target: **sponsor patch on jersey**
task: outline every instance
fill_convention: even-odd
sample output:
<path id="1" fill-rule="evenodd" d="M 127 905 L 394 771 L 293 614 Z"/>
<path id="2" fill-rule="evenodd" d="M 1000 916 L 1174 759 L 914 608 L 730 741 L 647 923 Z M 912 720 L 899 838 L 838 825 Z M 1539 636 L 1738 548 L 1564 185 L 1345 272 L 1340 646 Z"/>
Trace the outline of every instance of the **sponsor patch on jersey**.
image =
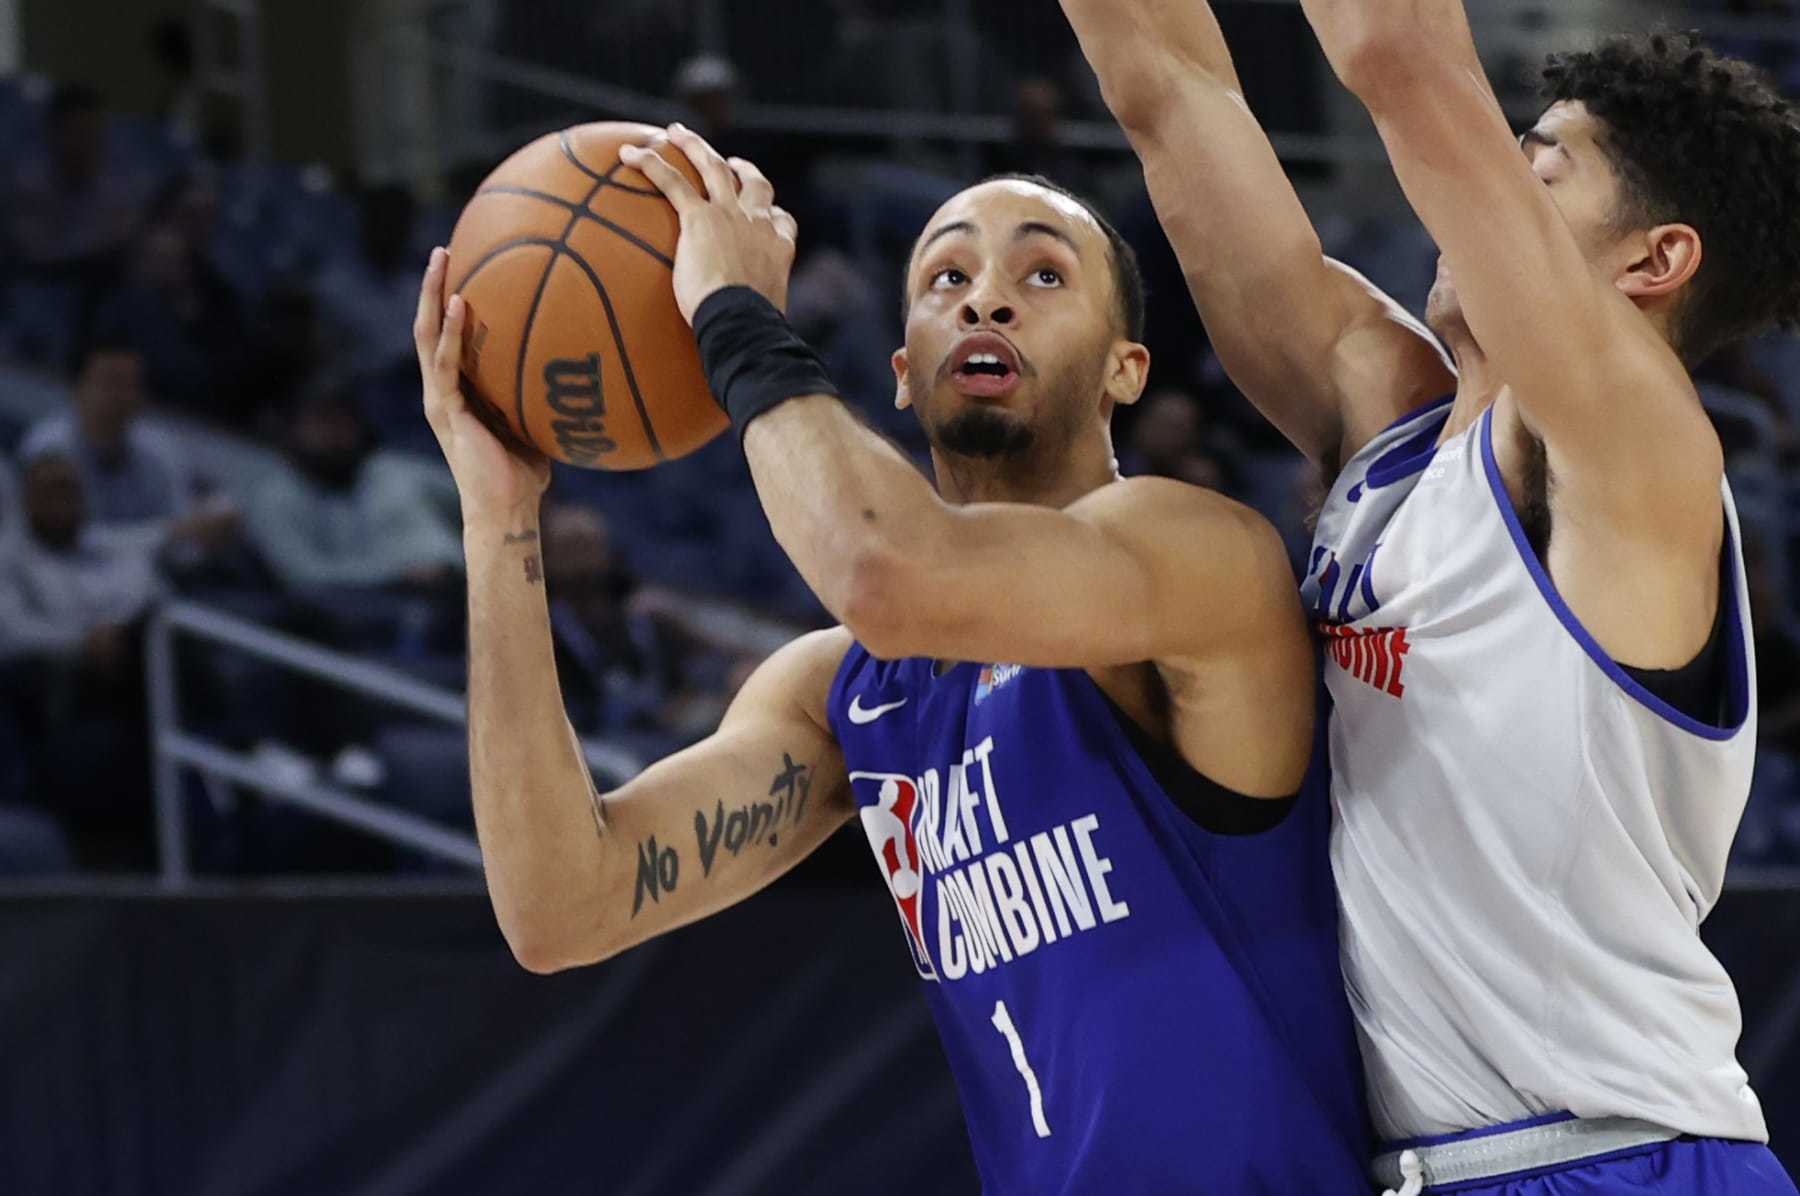
<path id="1" fill-rule="evenodd" d="M 1023 666 L 1010 664 L 992 664 L 981 668 L 973 698 L 973 704 L 979 705 L 992 693 L 1009 683 L 1024 671 Z"/>

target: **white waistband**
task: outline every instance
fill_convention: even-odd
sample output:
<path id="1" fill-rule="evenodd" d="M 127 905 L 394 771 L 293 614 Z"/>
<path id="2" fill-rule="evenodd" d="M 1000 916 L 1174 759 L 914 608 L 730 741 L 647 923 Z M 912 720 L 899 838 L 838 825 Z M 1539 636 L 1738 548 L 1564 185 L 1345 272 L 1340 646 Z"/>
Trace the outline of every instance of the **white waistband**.
<path id="1" fill-rule="evenodd" d="M 1399 1190 L 1404 1182 L 1400 1164 L 1402 1153 L 1411 1153 L 1420 1161 L 1425 1188 L 1499 1177 L 1518 1172 L 1573 1163 L 1612 1152 L 1669 1141 L 1681 1136 L 1679 1132 L 1644 1121 L 1618 1117 L 1564 1120 L 1441 1143 L 1385 1152 L 1375 1159 L 1372 1170 L 1377 1183 Z"/>

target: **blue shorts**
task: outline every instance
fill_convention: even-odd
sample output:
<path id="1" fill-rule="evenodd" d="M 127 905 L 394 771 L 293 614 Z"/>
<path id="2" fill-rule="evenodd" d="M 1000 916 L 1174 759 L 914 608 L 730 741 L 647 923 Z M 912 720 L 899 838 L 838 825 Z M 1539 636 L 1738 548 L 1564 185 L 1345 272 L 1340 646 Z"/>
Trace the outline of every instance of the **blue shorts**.
<path id="1" fill-rule="evenodd" d="M 1679 1193 L 1685 1196 L 1796 1196 L 1796 1186 L 1768 1148 L 1758 1143 L 1712 1139 L 1683 1138 L 1540 1171 L 1426 1189 L 1431 1193 L 1458 1193 L 1464 1196 L 1643 1196 L 1650 1193 Z"/>

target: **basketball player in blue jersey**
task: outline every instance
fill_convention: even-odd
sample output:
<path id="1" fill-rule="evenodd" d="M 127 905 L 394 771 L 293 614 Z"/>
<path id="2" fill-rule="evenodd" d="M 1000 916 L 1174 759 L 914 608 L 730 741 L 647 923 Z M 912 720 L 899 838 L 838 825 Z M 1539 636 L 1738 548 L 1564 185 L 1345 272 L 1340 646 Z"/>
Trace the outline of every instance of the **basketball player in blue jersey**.
<path id="1" fill-rule="evenodd" d="M 1239 386 L 1297 446 L 1336 475 L 1319 520 L 1304 596 L 1328 644 L 1335 871 L 1343 914 L 1343 961 L 1378 1132 L 1391 1143 L 1375 1170 L 1392 1187 L 1516 1196 L 1659 1192 L 1793 1195 L 1735 1051 L 1741 1017 L 1731 982 L 1696 930 L 1720 893 L 1727 853 L 1747 796 L 1755 738 L 1754 667 L 1737 522 L 1714 434 L 1686 368 L 1729 341 L 1800 316 L 1800 120 L 1749 68 L 1672 37 L 1629 38 L 1553 59 L 1544 72 L 1549 110 L 1516 141 L 1486 80 L 1459 0 L 1304 0 L 1334 69 L 1370 110 L 1407 196 L 1443 253 L 1427 316 L 1455 364 L 1385 295 L 1321 254 L 1319 241 L 1247 107 L 1216 21 L 1202 0 L 1062 0 L 1114 111 L 1128 132 L 1219 356 Z"/>
<path id="2" fill-rule="evenodd" d="M 464 304 L 444 299 L 445 255 L 433 255 L 416 326 L 429 416 L 461 489 L 469 574 L 471 763 L 476 818 L 497 919 L 520 962 L 538 972 L 592 963 L 750 896 L 852 819 L 867 837 L 942 1034 L 985 1187 L 993 1193 L 1366 1193 L 1367 1135 L 1354 1042 L 1339 977 L 1323 789 L 1302 791 L 1311 752 L 1316 660 L 1280 540 L 1255 514 L 1213 493 L 1161 479 L 1119 479 L 1107 427 L 1114 406 L 1136 400 L 1145 380 L 1141 284 L 1128 246 L 1086 205 L 1041 180 L 999 178 L 952 197 L 925 228 L 908 268 L 906 345 L 893 356 L 899 404 L 913 407 L 931 440 L 938 490 L 841 403 L 814 355 L 780 316 L 795 233 L 761 174 L 677 127 L 668 134 L 706 181 L 700 194 L 650 149 L 625 154 L 672 200 L 683 221 L 673 280 L 717 395 L 732 417 L 776 535 L 842 627 L 806 636 L 771 657 L 743 688 L 714 736 L 609 793 L 596 793 L 559 697 L 537 552 L 544 464 L 501 447 L 456 389 Z"/>

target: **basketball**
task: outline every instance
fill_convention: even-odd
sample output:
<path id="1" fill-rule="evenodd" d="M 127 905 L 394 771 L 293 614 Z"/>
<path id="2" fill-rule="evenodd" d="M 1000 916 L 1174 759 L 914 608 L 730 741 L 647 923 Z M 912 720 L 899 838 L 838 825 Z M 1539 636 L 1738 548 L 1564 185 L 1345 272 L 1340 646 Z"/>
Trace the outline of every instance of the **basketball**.
<path id="1" fill-rule="evenodd" d="M 449 285 L 469 305 L 461 369 L 469 396 L 501 417 L 515 438 L 556 460 L 585 468 L 633 471 L 688 454 L 715 437 L 729 422 L 708 392 L 691 329 L 678 311 L 670 277 L 680 223 L 672 206 L 642 175 L 621 163 L 618 148 L 661 131 L 642 124 L 609 122 L 584 125 L 540 137 L 515 153 L 489 175 L 461 213 L 450 242 Z M 666 144 L 660 152 L 702 191 L 698 174 L 679 150 Z"/>

